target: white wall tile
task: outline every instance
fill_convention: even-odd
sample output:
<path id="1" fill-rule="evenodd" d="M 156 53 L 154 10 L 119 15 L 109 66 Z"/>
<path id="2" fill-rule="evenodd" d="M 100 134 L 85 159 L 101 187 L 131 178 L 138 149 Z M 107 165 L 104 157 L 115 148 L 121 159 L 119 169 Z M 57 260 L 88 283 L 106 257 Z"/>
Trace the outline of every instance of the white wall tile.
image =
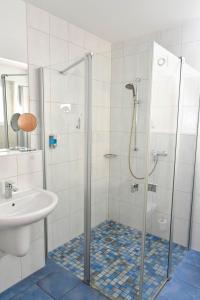
<path id="1" fill-rule="evenodd" d="M 175 217 L 174 224 L 174 231 L 173 240 L 174 242 L 184 246 L 187 247 L 188 239 L 188 234 L 189 222 L 182 219 L 176 218 Z"/>
<path id="2" fill-rule="evenodd" d="M 36 172 L 36 173 L 20 175 L 18 177 L 18 188 L 21 189 L 27 189 L 37 187 L 39 188 L 43 188 L 43 176 L 42 172 Z"/>
<path id="3" fill-rule="evenodd" d="M 192 226 L 192 249 L 197 250 L 195 251 L 199 251 L 200 250 L 200 246 L 199 231 L 199 223 L 193 223 Z"/>
<path id="4" fill-rule="evenodd" d="M 28 45 L 29 59 L 29 63 L 33 65 L 42 66 L 48 66 L 50 63 L 49 43 L 49 35 L 46 34 L 37 30 L 33 29 L 30 28 L 28 31 L 28 41 L 29 47 Z"/>
<path id="5" fill-rule="evenodd" d="M 192 187 L 194 171 L 194 168 L 192 164 L 187 164 L 181 163 L 177 165 L 177 168 L 175 182 L 175 189 L 179 190 L 180 191 L 191 193 L 192 191 Z"/>
<path id="6" fill-rule="evenodd" d="M 35 151 L 37 152 L 25 153 L 17 156 L 18 170 L 18 174 L 24 174 L 33 173 L 37 172 L 42 171 L 42 151 Z"/>
<path id="7" fill-rule="evenodd" d="M 187 106 L 189 107 L 183 107 L 180 113 L 180 119 L 181 125 L 180 132 L 184 134 L 193 134 L 195 135 L 197 131 L 197 122 L 198 112 L 197 107 L 191 107 Z"/>
<path id="8" fill-rule="evenodd" d="M 67 101 L 68 104 L 67 98 L 67 81 L 66 77 L 60 74 L 56 71 L 51 71 L 51 98 L 53 102 L 57 102 L 64 103 Z"/>
<path id="9" fill-rule="evenodd" d="M 81 185 L 74 188 L 70 188 L 69 190 L 70 208 L 70 213 L 73 214 L 79 211 L 84 211 L 84 189 L 83 185 Z"/>
<path id="10" fill-rule="evenodd" d="M 51 176 L 52 182 L 48 184 L 48 188 L 51 190 L 56 191 L 60 191 L 64 190 L 69 187 L 70 166 L 69 163 L 64 163 L 60 164 L 56 164 L 49 167 L 49 170 L 48 170 Z"/>
<path id="11" fill-rule="evenodd" d="M 28 21 L 28 25 L 33 28 L 44 32 L 47 33 L 49 33 L 49 16 L 48 12 L 45 11 L 39 8 L 29 4 L 27 4 L 27 8 L 28 18 L 27 16 Z"/>
<path id="12" fill-rule="evenodd" d="M 29 66 L 29 92 L 30 98 L 31 100 L 35 100 L 39 101 L 39 97 L 40 98 L 38 86 L 39 86 L 39 70 L 38 66 L 30 65 Z"/>
<path id="13" fill-rule="evenodd" d="M 16 156 L 10 155 L 12 156 L 0 156 L 0 177 L 1 179 L 10 177 L 14 177 L 17 176 L 17 160 Z"/>
<path id="14" fill-rule="evenodd" d="M 19 281 L 21 280 L 21 267 L 20 258 L 15 257 L 13 256 L 7 255 L 0 258 L 0 265 L 1 275 L 0 288 L 0 292 L 2 292 Z M 12 273 L 11 271 L 12 269 Z"/>
<path id="15" fill-rule="evenodd" d="M 68 52 L 68 43 L 65 41 L 61 39 L 54 37 L 50 37 L 50 61 L 51 65 L 61 64 L 62 63 L 66 63 L 67 65 L 69 57 Z M 60 65 L 58 65 L 58 69 L 60 70 Z M 56 69 L 56 66 L 55 67 Z"/>
<path id="16" fill-rule="evenodd" d="M 33 224 L 31 227 L 31 241 L 34 241 L 41 238 L 45 239 L 44 238 L 44 220 L 42 220 L 38 222 Z"/>
<path id="17" fill-rule="evenodd" d="M 78 212 L 72 214 L 70 220 L 70 234 L 71 238 L 73 238 L 83 233 L 84 229 L 84 215 L 83 210 L 81 210 L 77 211 Z"/>
<path id="18" fill-rule="evenodd" d="M 64 40 L 68 40 L 68 23 L 64 20 L 55 16 L 51 15 L 50 16 L 50 34 L 54 36 Z"/>
<path id="19" fill-rule="evenodd" d="M 200 199 L 199 195 L 195 194 L 194 197 L 194 201 L 193 205 L 192 212 L 193 223 L 200 224 Z"/>
<path id="20" fill-rule="evenodd" d="M 191 195 L 192 194 L 179 191 L 175 191 L 174 196 L 174 212 L 175 218 L 179 218 L 187 220 L 189 220 L 190 216 L 191 202 Z"/>
<path id="21" fill-rule="evenodd" d="M 36 271 L 44 266 L 45 264 L 44 244 L 44 240 L 45 239 L 41 238 L 37 240 L 36 240 L 31 243 L 31 247 L 27 255 L 23 257 L 22 256 L 21 261 L 22 275 L 22 279 L 30 275 Z"/>
<path id="22" fill-rule="evenodd" d="M 62 245 L 68 241 L 69 241 L 71 237 L 70 234 L 70 229 L 71 223 L 70 218 L 63 218 L 53 223 L 52 224 L 52 228 L 50 231 L 50 233 L 52 229 L 53 247 L 53 249 L 57 248 L 57 247 Z"/>
<path id="23" fill-rule="evenodd" d="M 52 223 L 57 221 L 66 217 L 66 218 L 69 217 L 71 210 L 71 204 L 70 191 L 68 190 L 63 190 L 65 191 L 61 191 L 57 192 L 58 200 L 58 204 L 54 211 L 48 216 L 48 221 Z"/>
<path id="24" fill-rule="evenodd" d="M 81 47 L 84 47 L 85 37 L 86 32 L 82 29 L 80 27 L 74 26 L 74 25 L 70 23 L 69 26 L 69 41 Z"/>
<path id="25" fill-rule="evenodd" d="M 107 200 L 105 197 L 101 202 L 97 203 L 94 205 L 94 209 L 93 214 L 94 212 L 94 218 L 95 226 L 96 226 L 108 219 L 108 215 L 107 215 L 108 213 Z"/>
<path id="26" fill-rule="evenodd" d="M 180 163 L 186 163 L 193 164 L 194 162 L 195 151 L 196 143 L 196 136 L 194 135 L 180 134 L 178 140 L 177 158 L 177 162 Z M 187 146 L 190 145 L 189 147 Z"/>

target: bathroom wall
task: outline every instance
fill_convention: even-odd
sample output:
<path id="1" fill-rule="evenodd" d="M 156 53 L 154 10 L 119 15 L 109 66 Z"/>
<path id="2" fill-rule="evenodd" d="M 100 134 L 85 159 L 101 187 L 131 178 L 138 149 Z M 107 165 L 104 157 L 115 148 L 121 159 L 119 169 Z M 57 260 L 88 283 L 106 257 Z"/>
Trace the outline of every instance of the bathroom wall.
<path id="1" fill-rule="evenodd" d="M 20 0 L 14 0 L 16 1 L 9 0 L 1 1 L 0 6 L 0 29 L 1 27 L 0 36 L 0 58 L 4 58 L 13 60 L 26 63 L 27 61 L 27 51 L 26 28 L 26 6 L 24 2 Z"/>
<path id="2" fill-rule="evenodd" d="M 13 285 L 22 279 L 28 276 L 37 270 L 43 267 L 45 262 L 44 245 L 44 238 L 43 221 L 41 221 L 33 225 L 32 224 L 31 237 L 31 246 L 29 251 L 27 255 L 21 258 L 1 253 L 0 256 L 0 271 L 1 275 L 0 288 L 0 292 L 4 291 L 4 290 Z M 0 154 L 0 164 L 1 166 L 0 171 L 1 193 L 1 198 L 3 191 L 3 183 L 7 180 L 12 180 L 17 188 L 21 190 L 32 187 L 43 187 L 42 162 L 42 155 L 41 151 L 37 151 L 30 153 L 24 153 L 12 152 L 6 156 L 4 152 Z"/>
<path id="3" fill-rule="evenodd" d="M 139 57 L 147 51 L 151 43 L 155 41 L 177 56 L 184 56 L 187 63 L 195 69 L 200 70 L 200 59 L 199 55 L 200 41 L 200 20 L 196 19 L 183 24 L 178 27 L 158 32 L 132 40 L 112 45 L 112 74 L 111 97 L 111 106 L 116 105 L 115 90 L 114 79 L 116 76 L 116 71 L 126 67 L 126 61 L 132 61 L 131 64 L 132 69 L 136 69 Z M 179 187 L 181 187 L 181 193 L 176 194 L 177 197 L 175 213 L 176 217 L 175 232 L 175 240 L 181 244 L 185 244 L 188 231 L 187 232 L 189 217 L 188 213 L 190 200 L 184 186 L 187 185 L 187 189 L 191 190 L 191 178 L 188 169 L 187 163 L 183 163 L 177 174 L 186 174 L 185 180 L 179 181 Z M 198 230 L 200 219 L 200 197 L 198 185 L 196 185 L 194 200 L 193 235 L 192 233 L 192 248 L 200 250 L 200 243 L 198 237 Z M 118 192 L 118 188 L 113 188 L 112 184 L 119 186 L 111 175 L 109 199 L 109 213 L 111 218 L 114 218 L 120 214 L 121 210 L 120 205 L 113 205 L 118 203 L 118 201 L 123 201 Z M 184 153 L 182 157 L 187 157 L 191 164 L 190 153 L 187 152 L 188 144 L 194 146 L 194 140 L 190 132 L 184 132 L 187 133 L 187 139 L 184 135 L 181 145 Z M 185 120 L 188 127 L 190 122 L 190 121 L 196 117 L 196 109 L 192 108 L 193 104 L 187 103 L 185 110 Z M 163 212 L 167 216 L 167 208 L 165 204 L 169 202 L 164 200 L 159 202 L 159 208 L 158 215 L 162 216 Z M 199 160 L 198 158 L 196 177 L 196 183 L 199 179 Z M 116 120 L 111 107 L 111 125 L 113 120 Z M 127 209 L 127 213 L 124 218 L 126 220 L 131 213 Z M 124 87 L 118 90 L 118 94 L 123 92 Z M 129 80 L 135 78 L 135 74 L 133 73 Z M 110 144 L 117 143 L 118 137 Z M 134 62 L 134 57 L 136 54 L 138 58 Z M 164 138 L 163 140 L 163 146 L 166 145 Z M 126 189 L 130 190 L 130 183 Z M 144 67 L 146 64 L 145 59 L 143 61 Z M 112 126 L 111 128 L 111 141 L 112 139 Z M 168 173 L 165 172 L 167 180 Z M 164 199 L 163 194 L 160 198 Z M 112 162 L 111 164 L 111 173 L 112 171 Z M 128 73 L 125 68 L 125 73 Z M 198 155 L 199 153 L 199 146 L 198 148 Z M 119 168 L 118 171 L 122 172 Z M 190 180 L 186 179 L 190 177 Z M 188 187 L 188 182 L 190 186 Z"/>
<path id="4" fill-rule="evenodd" d="M 47 148 L 46 154 L 47 158 L 47 188 L 57 193 L 59 197 L 59 205 L 48 220 L 49 228 L 48 233 L 49 251 L 57 247 L 83 232 L 83 219 L 84 215 L 83 206 L 83 138 L 84 130 L 83 126 L 84 118 L 84 64 L 71 70 L 66 77 L 57 72 L 67 67 L 69 63 L 78 59 L 90 51 L 94 51 L 93 62 L 93 148 L 92 171 L 92 225 L 94 226 L 107 219 L 108 211 L 108 196 L 109 162 L 103 155 L 109 152 L 110 104 L 111 44 L 67 22 L 31 5 L 28 5 L 28 50 L 31 110 L 39 117 L 40 99 L 38 77 L 38 68 L 46 67 L 44 71 L 45 115 L 46 136 Z M 49 150 L 48 145 L 48 134 L 54 134 L 58 140 L 58 148 Z M 32 146 L 38 147 L 40 141 L 39 128 L 32 137 Z M 71 113 L 67 114 L 59 106 L 66 103 L 71 104 Z M 79 116 L 81 123 L 81 129 L 76 128 Z"/>
<path id="5" fill-rule="evenodd" d="M 169 239 L 169 228 L 173 181 L 175 150 L 176 128 L 178 109 L 179 79 L 180 77 L 180 60 L 162 47 L 155 45 L 154 52 L 152 91 L 151 114 L 150 136 L 151 138 L 150 149 L 162 151 L 166 151 L 169 155 L 160 158 L 157 168 L 150 178 L 150 181 L 158 185 L 156 193 L 150 193 L 148 201 L 152 201 L 151 223 L 150 232 L 166 239 Z M 187 246 L 189 227 L 190 210 L 192 195 L 192 186 L 193 182 L 195 149 L 197 125 L 198 106 L 200 90 L 200 74 L 185 63 L 183 61 L 182 71 L 181 94 L 179 107 L 178 134 L 178 141 L 176 155 L 176 164 L 174 194 L 174 241 L 182 245 Z M 159 59 L 164 57 L 166 59 L 165 63 L 162 67 L 158 63 Z M 166 222 L 165 230 L 161 224 Z M 190 149 L 188 152 L 188 145 L 190 145 Z"/>
<path id="6" fill-rule="evenodd" d="M 119 48 L 112 52 L 111 103 L 111 117 L 110 140 L 110 152 L 118 156 L 110 160 L 109 218 L 124 224 L 142 230 L 145 193 L 144 192 L 144 180 L 132 179 L 129 171 L 128 160 L 128 151 L 130 134 L 133 103 L 133 95 L 132 91 L 125 88 L 126 83 L 133 82 L 138 91 L 139 104 L 136 109 L 138 109 L 137 144 L 137 151 L 133 151 L 133 146 L 131 151 L 132 169 L 137 177 L 144 177 L 146 173 L 145 166 L 145 159 L 147 155 L 146 151 L 148 122 L 150 95 L 152 52 L 152 46 L 134 48 L 133 52 L 127 48 Z M 131 193 L 131 183 L 139 183 L 139 192 Z"/>

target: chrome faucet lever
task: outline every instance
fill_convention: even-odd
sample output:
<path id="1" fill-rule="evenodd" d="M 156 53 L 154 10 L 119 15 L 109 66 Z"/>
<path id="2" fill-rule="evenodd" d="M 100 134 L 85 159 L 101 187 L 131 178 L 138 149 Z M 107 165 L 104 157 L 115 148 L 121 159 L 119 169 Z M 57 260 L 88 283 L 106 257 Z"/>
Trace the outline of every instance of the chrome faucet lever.
<path id="1" fill-rule="evenodd" d="M 14 186 L 12 181 L 6 181 L 5 184 L 5 199 L 9 199 L 12 198 L 12 192 L 16 192 L 18 189 Z"/>

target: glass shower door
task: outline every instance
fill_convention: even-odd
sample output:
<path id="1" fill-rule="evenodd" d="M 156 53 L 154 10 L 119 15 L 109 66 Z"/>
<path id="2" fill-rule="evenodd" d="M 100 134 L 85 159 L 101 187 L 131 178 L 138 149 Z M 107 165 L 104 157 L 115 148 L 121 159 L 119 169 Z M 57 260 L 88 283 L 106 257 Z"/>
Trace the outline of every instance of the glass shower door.
<path id="1" fill-rule="evenodd" d="M 151 60 L 151 52 L 149 48 L 141 57 L 138 53 L 130 56 L 112 59 L 111 76 L 111 87 L 107 81 L 102 82 L 96 75 L 94 69 L 93 92 L 93 155 L 92 192 L 92 227 L 91 250 L 91 285 L 110 299 L 139 299 L 142 249 L 143 215 L 146 196 L 145 186 L 147 178 L 146 159 L 147 161 L 148 115 L 149 99 L 148 95 L 149 87 L 148 73 L 140 70 L 148 70 Z M 99 98 L 95 88 L 101 83 L 103 92 Z M 99 55 L 94 54 L 94 64 L 103 58 Z M 110 101 L 106 101 L 106 92 L 110 87 Z M 106 116 L 110 112 L 110 123 L 105 122 Z M 110 65 L 104 64 L 103 74 Z M 145 62 L 145 68 L 141 69 L 141 64 Z M 138 64 L 138 69 L 133 68 Z"/>
<path id="2" fill-rule="evenodd" d="M 89 139 L 91 126 L 90 108 L 91 95 L 90 91 L 91 85 L 91 57 L 89 53 L 87 56 L 83 56 L 66 62 L 50 66 L 41 70 L 41 76 L 43 83 L 43 105 L 42 110 L 43 114 L 43 143 L 45 167 L 45 188 L 54 192 L 58 195 L 58 205 L 54 212 L 48 217 L 47 224 L 47 243 L 48 257 L 81 279 L 88 282 L 89 278 L 89 250 L 85 248 L 88 247 L 88 236 L 90 232 L 90 180 L 91 176 L 90 171 L 90 143 Z"/>
<path id="3" fill-rule="evenodd" d="M 181 60 L 157 44 L 154 44 L 153 58 L 152 83 L 150 117 L 149 154 L 149 184 L 146 211 L 146 232 L 145 241 L 144 262 L 143 291 L 142 299 L 151 299 L 166 281 L 169 275 L 169 263 L 171 230 L 172 212 L 172 205 L 174 189 L 175 164 L 176 152 L 179 111 L 180 88 Z"/>
<path id="4" fill-rule="evenodd" d="M 193 202 L 195 195 L 195 177 L 196 165 L 198 157 L 197 156 L 198 129 L 199 125 L 199 106 L 200 84 L 200 73 L 186 63 L 185 59 L 182 58 L 181 86 L 180 93 L 179 118 L 179 122 L 177 138 L 177 143 L 175 172 L 175 176 L 173 210 L 173 228 L 172 243 L 172 256 L 170 260 L 170 272 L 174 272 L 178 264 L 184 257 L 185 252 L 192 247 L 194 250 L 194 245 L 192 245 L 193 215 L 195 208 L 193 206 Z"/>

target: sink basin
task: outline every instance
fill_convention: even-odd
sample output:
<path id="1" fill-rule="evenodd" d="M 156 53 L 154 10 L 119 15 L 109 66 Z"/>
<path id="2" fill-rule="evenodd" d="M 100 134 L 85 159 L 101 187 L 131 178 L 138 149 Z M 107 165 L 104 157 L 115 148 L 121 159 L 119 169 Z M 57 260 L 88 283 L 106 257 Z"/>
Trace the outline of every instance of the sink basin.
<path id="1" fill-rule="evenodd" d="M 55 209 L 58 200 L 56 194 L 52 193 L 52 192 L 40 189 L 31 189 L 31 190 L 14 193 L 12 199 L 8 200 L 4 199 L 0 201 L 0 250 L 9 254 L 17 256 L 24 256 L 28 251 L 30 247 L 31 237 L 31 224 L 43 219 L 51 213 Z"/>

